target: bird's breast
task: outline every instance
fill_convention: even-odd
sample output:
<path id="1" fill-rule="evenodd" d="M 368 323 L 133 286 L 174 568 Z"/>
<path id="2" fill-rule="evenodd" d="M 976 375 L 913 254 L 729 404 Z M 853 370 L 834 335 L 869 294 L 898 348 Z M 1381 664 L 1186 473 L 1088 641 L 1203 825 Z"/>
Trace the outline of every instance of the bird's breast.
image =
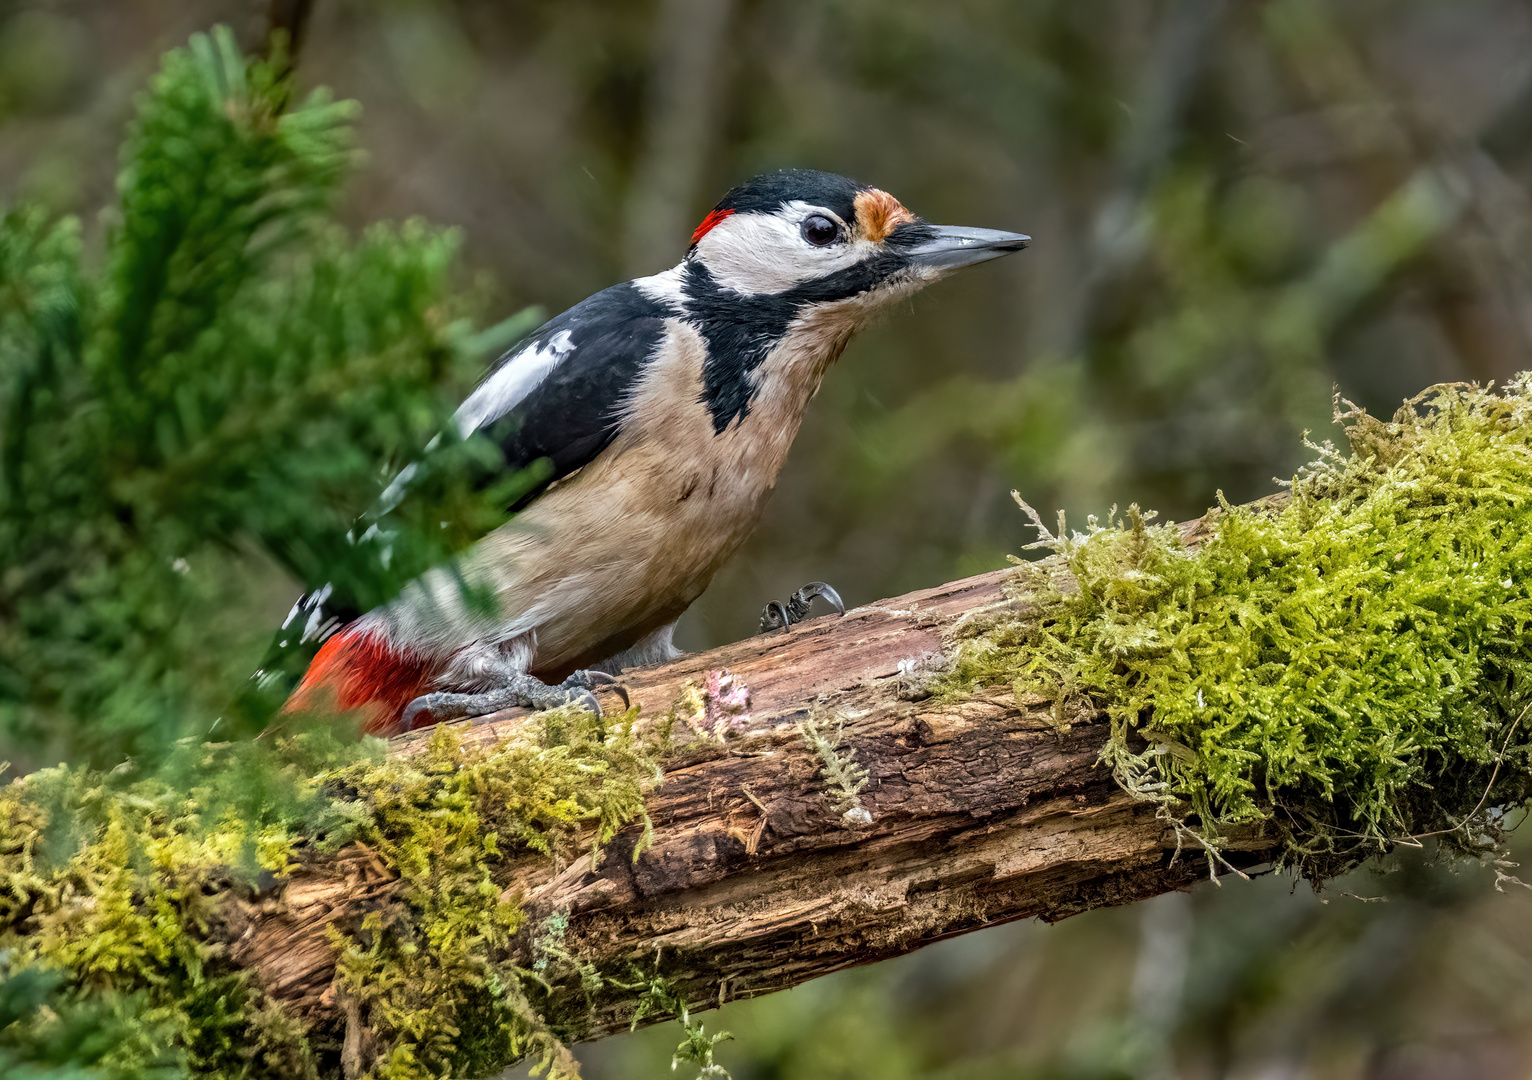
<path id="1" fill-rule="evenodd" d="M 814 332 L 785 337 L 755 371 L 749 410 L 720 432 L 703 401 L 702 372 L 706 354 L 702 336 L 686 322 L 677 318 L 622 409 L 619 432 L 607 449 L 578 472 L 550 488 L 506 526 L 482 540 L 462 561 L 466 579 L 492 588 L 499 600 L 496 636 L 535 634 L 534 672 L 546 676 L 597 663 L 680 616 L 755 528 L 825 368 L 839 353 L 850 333 Z M 440 594 L 458 587 L 444 578 L 435 601 L 444 609 L 457 610 L 458 602 Z"/>
<path id="2" fill-rule="evenodd" d="M 624 407 L 621 432 L 602 456 L 540 498 L 509 527 L 535 538 L 524 550 L 510 608 L 538 609 L 538 665 L 557 669 L 578 653 L 580 664 L 598 661 L 592 652 L 617 651 L 677 617 L 691 604 L 755 528 L 825 369 L 842 348 L 847 334 L 784 339 L 760 367 L 748 412 L 719 433 L 703 401 L 702 370 L 706 354 L 702 337 L 687 322 L 675 320 L 660 350 Z"/>

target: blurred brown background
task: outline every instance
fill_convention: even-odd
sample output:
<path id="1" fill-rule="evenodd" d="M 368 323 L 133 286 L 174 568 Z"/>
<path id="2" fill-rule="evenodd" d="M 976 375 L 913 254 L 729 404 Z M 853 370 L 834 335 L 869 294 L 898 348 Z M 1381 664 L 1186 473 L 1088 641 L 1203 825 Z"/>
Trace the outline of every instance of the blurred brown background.
<path id="1" fill-rule="evenodd" d="M 361 100 L 367 163 L 346 195 L 351 223 L 419 215 L 464 229 L 469 267 L 485 276 L 487 322 L 534 303 L 553 313 L 607 284 L 674 263 L 695 223 L 731 183 L 759 171 L 797 165 L 840 171 L 888 189 L 932 221 L 1028 231 L 1030 251 L 939 285 L 854 343 L 813 407 L 762 529 L 683 623 L 682 644 L 698 648 L 751 633 L 763 601 L 824 577 L 853 604 L 999 565 L 1029 539 L 1007 492 L 1082 517 L 1132 500 L 1174 518 L 1199 514 L 1221 489 L 1235 501 L 1266 493 L 1307 456 L 1300 434 L 1328 437 L 1331 387 L 1378 412 L 1439 380 L 1502 380 L 1532 364 L 1532 6 L 1510 0 L 1166 0 L 651 0 L 641 1 L 313 0 L 297 61 L 299 82 Z M 1524 890 L 1495 893 L 1488 871 L 1450 872 L 1407 858 L 1391 873 L 1338 884 L 1319 898 L 1283 879 L 1234 883 L 1046 927 L 1003 927 L 705 1017 L 737 1033 L 721 1054 L 736 1077 L 1502 1078 L 1532 1075 L 1532 903 Z M 266 0 L 0 2 L 0 201 L 29 197 L 94 221 L 111 199 L 115 149 L 133 100 L 162 50 L 219 21 L 256 47 L 272 15 Z M 664 1075 L 677 1030 L 667 1028 L 586 1048 L 589 1078 Z"/>

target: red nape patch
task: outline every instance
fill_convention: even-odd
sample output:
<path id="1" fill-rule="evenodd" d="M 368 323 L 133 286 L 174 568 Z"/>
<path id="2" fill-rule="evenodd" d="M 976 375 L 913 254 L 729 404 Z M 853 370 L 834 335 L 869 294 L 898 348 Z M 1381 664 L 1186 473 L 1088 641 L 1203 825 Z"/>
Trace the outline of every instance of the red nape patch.
<path id="1" fill-rule="evenodd" d="M 694 245 L 713 228 L 735 212 L 731 209 L 719 210 L 715 209 L 706 216 L 693 233 L 691 239 L 691 244 Z"/>
<path id="2" fill-rule="evenodd" d="M 432 667 L 424 659 L 393 649 L 375 634 L 345 629 L 329 639 L 314 658 L 301 682 L 284 706 L 284 711 L 355 710 L 363 711 L 363 731 L 368 734 L 392 734 L 408 702 L 429 690 Z"/>

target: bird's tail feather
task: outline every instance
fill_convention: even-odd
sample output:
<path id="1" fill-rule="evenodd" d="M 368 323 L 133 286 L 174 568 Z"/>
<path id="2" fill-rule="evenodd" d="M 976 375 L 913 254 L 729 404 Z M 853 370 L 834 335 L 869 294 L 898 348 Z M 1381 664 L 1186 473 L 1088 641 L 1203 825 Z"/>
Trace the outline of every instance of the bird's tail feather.
<path id="1" fill-rule="evenodd" d="M 394 729 L 409 702 L 430 689 L 435 666 L 427 658 L 390 644 L 379 630 L 355 625 L 344 628 L 326 640 L 282 711 L 286 712 L 341 711 L 362 711 L 364 732 L 377 735 Z"/>

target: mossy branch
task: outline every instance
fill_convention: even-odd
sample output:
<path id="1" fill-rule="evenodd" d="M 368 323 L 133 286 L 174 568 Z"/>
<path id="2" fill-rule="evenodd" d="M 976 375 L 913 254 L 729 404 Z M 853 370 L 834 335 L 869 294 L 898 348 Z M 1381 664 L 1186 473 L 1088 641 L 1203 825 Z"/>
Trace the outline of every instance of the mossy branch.
<path id="1" fill-rule="evenodd" d="M 625 676 L 637 712 L 602 721 L 583 713 L 509 714 L 395 741 L 384 755 L 288 746 L 285 806 L 219 792 L 209 777 L 269 776 L 249 767 L 263 749 L 189 747 L 200 788 L 58 769 L 6 787 L 0 849 L 0 960 L 38 1004 L 17 1022 L 42 1036 L 115 1001 L 142 1000 L 158 1026 L 127 1045 L 139 1064 L 169 1057 L 200 1076 L 481 1076 L 530 1053 L 559 1075 L 576 1069 L 567 1044 L 675 1015 L 690 1024 L 678 1057 L 718 1074 L 713 1037 L 690 1021 L 701 1010 L 1016 917 L 1057 918 L 1182 887 L 1206 874 L 1283 862 L 1316 881 L 1397 845 L 1434 842 L 1505 871 L 1497 847 L 1502 820 L 1532 792 L 1532 570 L 1532 386 L 1521 380 L 1502 393 L 1439 387 L 1386 423 L 1347 410 L 1350 455 L 1326 447 L 1284 495 L 1172 527 L 1138 511 L 1044 534 L 1050 558 L 882 602 Z M 688 692 L 717 713 L 724 694 L 741 705 L 685 742 Z"/>
<path id="2" fill-rule="evenodd" d="M 1079 533 L 1049 532 L 1026 504 L 1043 546 L 1065 561 L 1072 589 L 1054 594 L 1046 571 L 1023 565 L 1017 587 L 1035 582 L 1047 617 L 984 628 L 963 644 L 950 687 L 1000 680 L 1056 698 L 1082 694 L 1111 715 L 1114 731 L 1103 756 L 1126 789 L 1155 803 L 1179 831 L 1214 852 L 1225 829 L 1256 822 L 1279 830 L 1287 859 L 1315 879 L 1330 876 L 1425 832 L 1472 856 L 1498 845 L 1501 808 L 1526 799 L 1532 737 L 1517 728 L 1532 700 L 1532 581 L 1526 570 L 1532 551 L 1532 384 L 1523 376 L 1499 394 L 1464 385 L 1438 386 L 1413 399 L 1386 423 L 1337 398 L 1336 421 L 1345 425 L 1351 451 L 1308 443 L 1319 456 L 1296 477 L 1281 508 L 1232 507 L 1221 499 L 1196 550 L 1135 506 Z"/>

